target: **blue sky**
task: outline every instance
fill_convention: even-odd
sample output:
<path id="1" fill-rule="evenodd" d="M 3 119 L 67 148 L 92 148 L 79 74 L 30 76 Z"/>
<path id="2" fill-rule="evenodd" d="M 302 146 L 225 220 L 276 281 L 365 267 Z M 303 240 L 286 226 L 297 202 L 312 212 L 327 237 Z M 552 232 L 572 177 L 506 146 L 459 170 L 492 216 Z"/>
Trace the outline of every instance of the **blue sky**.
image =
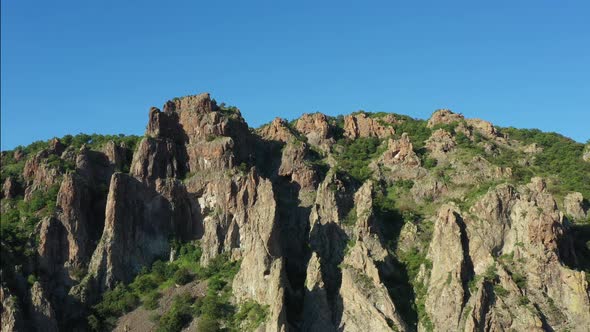
<path id="1" fill-rule="evenodd" d="M 279 116 L 291 119 L 305 112 L 318 111 L 333 115 L 359 110 L 394 112 L 427 119 L 436 108 L 449 108 L 466 116 L 487 119 L 498 125 L 532 128 L 558 132 L 582 142 L 590 138 L 590 4 L 586 1 L 334 1 L 49 1 L 3 0 L 1 16 L 1 147 L 7 149 L 36 140 L 82 132 L 143 134 L 150 106 L 159 106 L 172 97 L 208 91 L 219 101 L 238 106 L 251 126 L 256 127 Z"/>

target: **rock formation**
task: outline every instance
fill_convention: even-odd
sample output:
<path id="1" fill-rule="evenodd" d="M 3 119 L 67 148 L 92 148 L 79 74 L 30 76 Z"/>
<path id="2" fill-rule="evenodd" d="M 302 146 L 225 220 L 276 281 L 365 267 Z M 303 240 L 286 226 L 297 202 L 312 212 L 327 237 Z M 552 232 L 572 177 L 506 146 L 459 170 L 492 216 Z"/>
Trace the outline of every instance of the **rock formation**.
<path id="1" fill-rule="evenodd" d="M 151 277 L 143 276 L 157 259 L 166 267 L 187 265 L 193 283 L 178 287 L 173 276 L 157 278 L 158 312 L 164 316 L 173 306 L 173 294 L 200 287 L 194 308 L 223 300 L 215 310 L 229 312 L 220 324 L 229 329 L 233 319 L 255 318 L 257 325 L 249 330 L 263 331 L 585 331 L 590 324 L 589 270 L 590 252 L 587 247 L 588 191 L 585 156 L 564 162 L 573 175 L 538 164 L 554 153 L 549 145 L 518 141 L 505 135 L 508 130 L 446 110 L 437 110 L 428 121 L 392 114 L 355 113 L 342 118 L 309 113 L 290 123 L 280 117 L 256 130 L 250 129 L 237 108 L 218 105 L 207 93 L 169 100 L 162 108 L 149 108 L 145 136 L 130 140 L 116 136 L 94 140 L 83 138 L 55 139 L 20 150 L 2 152 L 2 254 L 0 299 L 3 331 L 83 331 L 100 322 L 118 325 L 115 330 L 124 330 L 128 320 L 119 314 L 148 318 L 147 294 L 118 303 L 121 288 L 127 297 Z M 235 268 L 230 277 L 211 276 L 222 258 Z M 189 330 L 203 327 L 209 317 L 195 313 L 182 328 Z M 108 302 L 121 310 L 105 318 L 96 305 Z M 563 140 L 562 144 L 580 155 L 582 144 Z M 195 256 L 181 256 L 186 244 L 195 247 Z"/>
<path id="2" fill-rule="evenodd" d="M 369 117 L 364 113 L 362 112 L 347 116 L 344 119 L 344 136 L 353 139 L 361 137 L 370 137 L 385 138 L 389 136 L 393 136 L 394 132 L 393 128 L 380 124 L 378 120 Z"/>

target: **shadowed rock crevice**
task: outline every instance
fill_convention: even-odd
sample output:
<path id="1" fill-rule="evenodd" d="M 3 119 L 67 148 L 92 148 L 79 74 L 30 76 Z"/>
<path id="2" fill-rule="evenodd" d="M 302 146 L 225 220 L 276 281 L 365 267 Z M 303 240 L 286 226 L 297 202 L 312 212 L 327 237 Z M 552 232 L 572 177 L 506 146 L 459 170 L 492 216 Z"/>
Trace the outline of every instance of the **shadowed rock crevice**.
<path id="1" fill-rule="evenodd" d="M 466 304 L 470 296 L 471 296 L 468 284 L 475 276 L 473 263 L 470 255 L 469 240 L 465 223 L 460 214 L 456 214 L 457 223 L 459 227 L 461 233 L 460 237 L 463 256 L 463 264 L 462 268 L 461 273 L 462 286 L 464 290 L 463 307 Z"/>

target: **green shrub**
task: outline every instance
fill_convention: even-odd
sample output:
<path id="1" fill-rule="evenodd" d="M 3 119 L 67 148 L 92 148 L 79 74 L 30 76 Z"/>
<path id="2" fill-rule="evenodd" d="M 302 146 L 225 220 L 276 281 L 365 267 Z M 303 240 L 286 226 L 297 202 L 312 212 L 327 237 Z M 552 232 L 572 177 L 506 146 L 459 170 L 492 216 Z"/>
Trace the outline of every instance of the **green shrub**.
<path id="1" fill-rule="evenodd" d="M 180 268 L 174 273 L 173 280 L 176 284 L 181 285 L 183 285 L 189 283 L 193 278 L 190 272 L 185 268 Z"/>
<path id="2" fill-rule="evenodd" d="M 344 139 L 338 141 L 337 143 L 341 148 L 340 152 L 335 153 L 335 157 L 337 161 L 337 168 L 342 171 L 348 173 L 353 178 L 360 182 L 363 182 L 371 176 L 372 172 L 368 167 L 371 160 L 383 153 L 384 147 L 380 149 L 381 141 L 377 138 L 358 138 L 354 140 Z"/>
<path id="3" fill-rule="evenodd" d="M 233 316 L 232 323 L 233 327 L 237 330 L 242 331 L 253 331 L 259 326 L 266 321 L 268 314 L 269 309 L 268 305 L 262 305 L 252 300 L 248 300 L 240 305 L 239 311 Z"/>
<path id="4" fill-rule="evenodd" d="M 356 208 L 354 206 L 347 214 L 345 218 L 341 221 L 345 225 L 352 225 L 356 224 L 357 218 Z"/>
<path id="5" fill-rule="evenodd" d="M 425 167 L 427 169 L 432 169 L 437 166 L 438 162 L 437 159 L 431 158 L 425 158 L 423 161 L 423 167 Z"/>
<path id="6" fill-rule="evenodd" d="M 197 329 L 198 332 L 216 332 L 220 330 L 220 326 L 219 322 L 216 318 L 212 317 L 209 315 L 203 315 L 199 318 L 198 322 Z"/>
<path id="7" fill-rule="evenodd" d="M 136 293 L 140 294 L 144 294 L 150 292 L 158 287 L 158 283 L 155 279 L 153 275 L 147 274 L 142 274 L 137 276 L 134 281 L 130 285 L 131 289 L 133 289 Z"/>
<path id="8" fill-rule="evenodd" d="M 173 300 L 171 308 L 164 314 L 160 318 L 156 331 L 161 332 L 177 332 L 182 330 L 192 319 L 192 312 L 191 305 L 195 300 L 187 293 L 181 295 L 177 295 Z"/>
<path id="9" fill-rule="evenodd" d="M 102 301 L 93 307 L 94 314 L 90 315 L 88 319 L 89 323 L 97 330 L 110 329 L 114 328 L 117 318 L 118 317 L 136 308 L 140 304 L 139 297 L 132 292 L 131 289 L 119 283 L 114 289 L 107 291 L 103 294 Z"/>
<path id="10" fill-rule="evenodd" d="M 482 276 L 487 281 L 492 281 L 496 280 L 498 276 L 497 273 L 497 269 L 495 263 L 488 267 Z"/>
<path id="11" fill-rule="evenodd" d="M 495 294 L 501 297 L 504 297 L 508 295 L 509 293 L 506 289 L 499 285 L 494 285 L 493 289 Z"/>
<path id="12" fill-rule="evenodd" d="M 147 294 L 143 302 L 143 305 L 146 309 L 151 310 L 157 309 L 159 306 L 159 299 L 161 298 L 161 294 L 157 291 L 154 290 Z"/>

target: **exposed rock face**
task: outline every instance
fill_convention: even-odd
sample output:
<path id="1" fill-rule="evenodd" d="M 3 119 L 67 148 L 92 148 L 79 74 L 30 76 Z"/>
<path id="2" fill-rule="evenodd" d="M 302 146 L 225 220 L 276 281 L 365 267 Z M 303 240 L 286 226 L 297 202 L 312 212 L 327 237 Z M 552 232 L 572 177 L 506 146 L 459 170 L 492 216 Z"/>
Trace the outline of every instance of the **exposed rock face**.
<path id="1" fill-rule="evenodd" d="M 99 183 L 108 183 L 115 168 L 110 163 L 108 158 L 104 153 L 90 150 L 87 146 L 83 146 L 78 153 L 76 159 L 76 167 L 77 173 L 92 183 L 98 184 Z"/>
<path id="2" fill-rule="evenodd" d="M 455 148 L 456 144 L 455 140 L 451 134 L 447 131 L 443 129 L 438 129 L 432 133 L 431 137 L 426 141 L 426 147 L 432 154 L 435 158 L 440 159 L 445 157 L 447 153 L 451 151 Z"/>
<path id="3" fill-rule="evenodd" d="M 533 143 L 531 144 L 530 144 L 525 147 L 524 148 L 524 152 L 528 153 L 529 154 L 534 154 L 539 153 L 543 151 L 543 148 L 538 145 L 539 144 Z"/>
<path id="4" fill-rule="evenodd" d="M 181 148 L 171 140 L 157 139 L 146 137 L 139 144 L 132 163 L 131 172 L 135 177 L 143 180 L 149 183 L 154 181 L 159 178 L 178 177 L 183 177 L 186 172 L 186 160 L 183 152 Z M 221 148 L 216 155 L 225 155 L 225 150 Z"/>
<path id="5" fill-rule="evenodd" d="M 1 302 L 0 311 L 0 331 L 5 332 L 20 331 L 24 329 L 24 324 L 23 320 L 22 313 L 18 305 L 16 297 L 10 293 L 8 289 L 4 287 L 0 287 L 0 304 Z"/>
<path id="6" fill-rule="evenodd" d="M 563 218 L 550 194 L 546 190 L 546 184 L 542 179 L 533 178 L 529 186 L 517 189 L 509 185 L 502 185 L 488 192 L 471 209 L 464 221 L 456 207 L 443 205 L 440 210 L 428 256 L 432 263 L 432 269 L 428 283 L 426 308 L 436 329 L 464 330 L 469 332 L 473 329 L 498 330 L 514 329 L 519 330 L 544 330 L 546 325 L 536 313 L 523 309 L 518 303 L 524 298 L 542 309 L 549 326 L 577 330 L 590 319 L 590 304 L 587 284 L 580 273 L 564 267 L 561 262 L 561 257 L 567 257 L 572 251 Z M 469 280 L 480 280 L 483 273 L 486 279 L 477 285 L 477 290 L 468 298 L 465 286 Z M 496 275 L 490 276 L 491 265 Z"/>
<path id="7" fill-rule="evenodd" d="M 16 197 L 19 193 L 20 191 L 20 187 L 17 181 L 12 178 L 13 177 L 8 177 L 3 184 L 2 191 L 3 198 L 11 199 Z"/>
<path id="8" fill-rule="evenodd" d="M 495 138 L 499 135 L 492 123 L 489 122 L 484 120 L 478 119 L 468 119 L 467 124 L 480 133 L 484 136 L 488 138 L 494 139 Z"/>
<path id="9" fill-rule="evenodd" d="M 49 332 L 58 331 L 58 327 L 54 311 L 48 300 L 44 290 L 39 282 L 35 282 L 31 289 L 31 302 L 32 324 L 37 330 Z"/>
<path id="10" fill-rule="evenodd" d="M 233 285 L 234 293 L 238 300 L 254 299 L 258 302 L 270 305 L 270 318 L 266 326 L 265 331 L 280 331 L 286 329 L 286 315 L 283 302 L 285 278 L 283 274 L 283 262 L 280 257 L 281 249 L 278 239 L 278 232 L 275 213 L 276 209 L 272 187 L 270 181 L 257 179 L 257 174 L 251 173 L 244 188 L 244 192 L 237 195 L 243 197 L 245 206 L 236 206 L 242 208 L 244 213 L 243 217 L 235 220 L 240 235 L 239 242 L 239 249 L 242 260 L 242 267 L 236 276 Z"/>
<path id="11" fill-rule="evenodd" d="M 387 149 L 381 156 L 370 165 L 370 168 L 378 172 L 383 172 L 382 177 L 394 179 L 415 179 L 425 175 L 425 171 L 421 166 L 420 168 L 421 163 L 419 158 L 413 150 L 413 146 L 408 137 L 404 132 L 399 140 L 391 139 L 388 140 Z"/>
<path id="12" fill-rule="evenodd" d="M 49 150 L 44 150 L 39 152 L 39 153 L 26 161 L 23 173 L 23 175 L 25 182 L 25 193 L 24 197 L 26 201 L 30 200 L 32 193 L 38 190 L 45 190 L 52 185 L 54 185 L 58 179 L 60 173 L 57 168 L 52 167 L 43 160 L 53 154 L 53 152 Z"/>
<path id="13" fill-rule="evenodd" d="M 104 224 L 104 215 L 103 213 L 106 202 L 100 193 L 93 193 L 81 177 L 69 173 L 64 176 L 57 199 L 57 205 L 60 211 L 57 218 L 60 220 L 67 234 L 67 238 L 68 246 L 67 251 L 68 255 L 67 260 L 69 266 L 81 267 L 87 265 L 94 250 L 103 228 Z"/>
<path id="14" fill-rule="evenodd" d="M 117 281 L 129 282 L 134 275 L 138 273 L 142 266 L 150 265 L 156 258 L 164 256 L 169 252 L 168 235 L 182 223 L 192 224 L 191 215 L 176 214 L 170 202 L 172 196 L 176 193 L 178 184 L 174 181 L 156 180 L 156 188 L 147 188 L 135 178 L 121 173 L 115 173 L 112 178 L 106 206 L 105 227 L 102 236 L 90 263 L 89 272 L 96 277 L 100 284 L 107 288 L 113 287 Z M 178 220 L 180 216 L 188 218 L 183 220 Z"/>
<path id="15" fill-rule="evenodd" d="M 260 129 L 260 136 L 268 140 L 282 142 L 286 143 L 297 139 L 291 131 L 286 120 L 277 117 L 268 125 Z"/>
<path id="16" fill-rule="evenodd" d="M 564 200 L 564 207 L 566 215 L 570 216 L 577 220 L 583 220 L 587 215 L 587 211 L 588 207 L 585 206 L 582 194 L 577 192 L 575 192 L 567 195 Z"/>
<path id="17" fill-rule="evenodd" d="M 387 138 L 385 137 L 393 136 L 394 132 L 393 128 L 381 124 L 375 119 L 368 117 L 364 112 L 351 115 L 344 117 L 344 136 L 353 139 L 361 137 L 368 137 Z"/>
<path id="18" fill-rule="evenodd" d="M 394 129 L 405 121 L 416 121 L 405 117 L 359 113 L 345 117 L 344 128 L 338 128 L 339 121 L 321 114 L 305 114 L 292 125 L 280 118 L 254 132 L 250 130 L 237 109 L 217 106 L 207 93 L 168 101 L 161 109 L 151 108 L 146 134 L 132 154 L 129 148 L 111 141 L 97 150 L 92 144 L 79 148 L 53 140 L 47 149 L 28 157 L 23 177 L 10 175 L 3 187 L 3 194 L 12 200 L 2 200 L 1 211 L 20 207 L 18 184 L 29 200 L 40 191 L 54 192 L 59 184 L 55 208 L 45 204 L 37 211 L 16 214 L 15 221 L 28 222 L 42 220 L 23 237 L 24 249 L 35 248 L 34 254 L 10 257 L 30 257 L 6 274 L 2 264 L 2 330 L 85 330 L 90 307 L 99 301 L 102 293 L 120 282 L 129 283 L 143 267 L 150 266 L 156 259 L 173 260 L 179 253 L 170 249 L 170 240 L 197 241 L 202 251 L 200 264 L 207 265 L 220 254 L 242 263 L 232 283 L 231 301 L 237 306 L 252 300 L 268 307 L 268 316 L 256 331 L 483 331 L 585 331 L 590 323 L 590 302 L 585 264 L 588 252 L 572 234 L 583 233 L 575 222 L 588 218 L 586 202 L 579 192 L 567 195 L 561 211 L 542 178 L 534 178 L 527 184 L 515 185 L 522 178 L 493 159 L 507 148 L 528 163 L 540 149 L 512 141 L 505 141 L 492 124 L 482 120 L 470 120 L 444 109 L 434 113 L 427 126 L 452 125 L 433 131 L 419 157 L 407 133 L 394 140 Z M 365 149 L 350 163 L 373 171 L 368 180 L 342 168 L 356 149 Z M 349 139 L 374 138 L 354 144 L 334 142 L 342 134 Z M 405 128 L 419 127 L 421 138 L 424 123 L 412 122 Z M 463 133 L 471 142 L 468 147 L 455 133 Z M 199 328 L 198 318 L 187 329 Z M 3 254 L 7 241 L 2 237 Z"/>
<path id="19" fill-rule="evenodd" d="M 370 253 L 361 240 L 357 241 L 356 245 L 346 257 L 342 271 L 342 282 L 340 293 L 342 300 L 342 315 L 339 328 L 349 331 L 388 331 L 394 327 L 399 331 L 406 331 L 407 327 L 401 318 L 380 278 L 376 265 L 370 257 Z"/>
<path id="20" fill-rule="evenodd" d="M 584 150 L 583 155 L 582 157 L 584 161 L 589 161 L 590 163 L 590 144 L 587 144 Z"/>
<path id="21" fill-rule="evenodd" d="M 458 163 L 454 165 L 456 170 L 452 176 L 453 183 L 471 185 L 478 183 L 483 183 L 491 179 L 498 180 L 510 178 L 512 175 L 512 169 L 493 165 L 488 161 L 480 156 L 476 156 L 467 162 L 463 163 Z"/>
<path id="22" fill-rule="evenodd" d="M 15 161 L 19 162 L 21 160 L 25 157 L 25 155 L 23 151 L 19 149 L 14 151 L 14 157 Z"/>
<path id="23" fill-rule="evenodd" d="M 333 130 L 326 115 L 319 113 L 314 113 L 312 114 L 303 114 L 297 121 L 295 125 L 296 129 L 307 137 L 309 143 L 313 145 L 318 146 L 324 151 L 329 151 L 331 146 L 335 141 L 333 138 Z"/>
<path id="24" fill-rule="evenodd" d="M 298 140 L 297 136 L 293 133 L 284 119 L 276 118 L 272 123 L 264 127 L 260 130 L 260 134 L 264 139 L 274 143 L 278 143 L 282 145 L 282 153 L 277 175 L 289 178 L 291 182 L 297 183 L 302 190 L 314 190 L 317 184 L 317 175 L 315 170 L 309 164 L 306 160 L 309 153 L 309 146 L 304 142 Z"/>
<path id="25" fill-rule="evenodd" d="M 114 169 L 121 172 L 130 161 L 128 156 L 130 155 L 129 150 L 125 146 L 121 146 L 110 140 L 103 148 L 103 152 L 109 161 L 114 167 Z"/>
<path id="26" fill-rule="evenodd" d="M 445 330 L 452 331 L 459 329 L 462 309 L 464 305 L 466 295 L 464 287 L 466 278 L 471 272 L 472 266 L 467 252 L 468 246 L 463 221 L 456 206 L 450 205 L 443 205 L 439 210 L 433 236 L 428 253 L 428 257 L 432 263 L 432 268 L 426 301 L 426 309 L 435 327 Z"/>
<path id="27" fill-rule="evenodd" d="M 454 113 L 450 110 L 446 109 L 439 109 L 434 112 L 428 122 L 427 127 L 432 128 L 437 125 L 444 124 L 451 124 L 456 122 L 460 122 L 464 120 L 464 115 Z"/>
<path id="28" fill-rule="evenodd" d="M 305 319 L 302 329 L 308 331 L 336 331 L 332 319 L 332 312 L 330 304 L 328 301 L 328 295 L 322 275 L 322 265 L 317 254 L 313 253 L 311 258 L 308 264 L 305 288 L 304 309 L 304 315 Z"/>
<path id="29" fill-rule="evenodd" d="M 339 293 L 342 303 L 338 311 L 342 313 L 339 319 L 339 329 L 345 329 L 351 331 L 384 331 L 394 328 L 402 332 L 407 330 L 406 324 L 399 314 L 380 276 L 389 273 L 387 252 L 380 243 L 379 236 L 379 230 L 373 215 L 373 183 L 368 181 L 355 193 L 355 204 L 357 212 L 357 219 L 354 233 L 357 240 L 348 254 L 344 257 L 342 271 L 342 282 Z M 374 317 L 370 320 L 364 319 L 363 317 Z"/>

